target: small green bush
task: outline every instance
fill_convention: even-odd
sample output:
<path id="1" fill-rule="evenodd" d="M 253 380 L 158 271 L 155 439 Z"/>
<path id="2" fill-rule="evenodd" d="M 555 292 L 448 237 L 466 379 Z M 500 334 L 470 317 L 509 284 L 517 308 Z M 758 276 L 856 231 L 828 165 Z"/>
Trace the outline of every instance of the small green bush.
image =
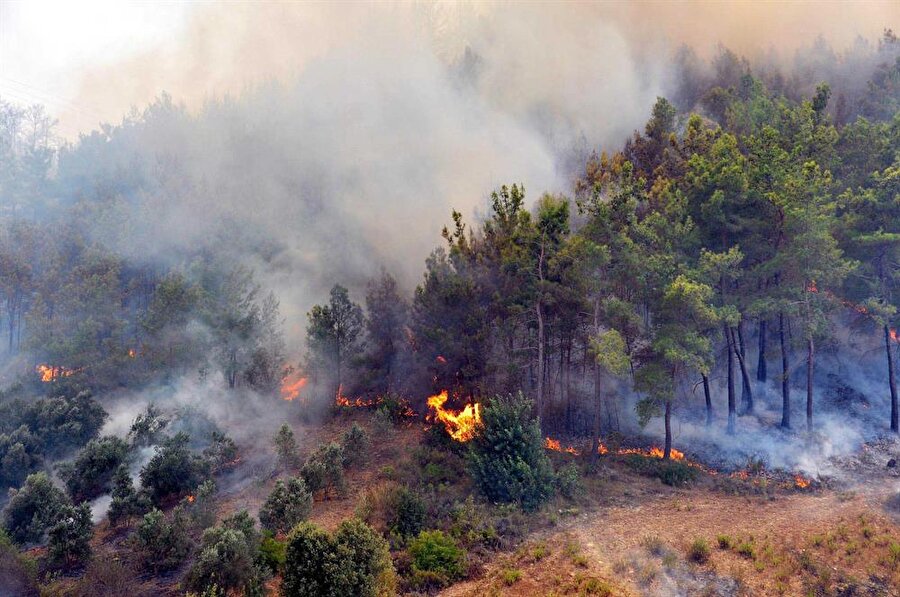
<path id="1" fill-rule="evenodd" d="M 569 499 L 573 499 L 584 493 L 584 487 L 580 470 L 576 464 L 572 463 L 568 463 L 557 472 L 556 478 L 556 482 L 559 493 L 563 496 Z"/>
<path id="2" fill-rule="evenodd" d="M 65 493 L 56 487 L 44 472 L 29 475 L 21 488 L 13 494 L 3 512 L 3 525 L 12 540 L 20 544 L 37 543 L 43 541 L 45 533 L 60 520 L 62 512 L 71 505 Z"/>
<path id="3" fill-rule="evenodd" d="M 482 411 L 483 426 L 470 443 L 469 464 L 470 472 L 476 484 L 487 498 L 494 502 L 517 503 L 525 510 L 531 511 L 536 509 L 552 495 L 554 490 L 554 477 L 550 461 L 545 452 L 539 425 L 532 415 L 532 404 L 520 394 L 494 398 Z"/>
<path id="4" fill-rule="evenodd" d="M 312 494 L 308 490 L 302 478 L 291 478 L 287 483 L 279 479 L 260 510 L 259 517 L 262 527 L 276 533 L 283 533 L 288 531 L 308 517 L 312 507 Z"/>
<path id="5" fill-rule="evenodd" d="M 728 535 L 721 534 L 717 536 L 717 542 L 719 549 L 728 550 L 732 548 L 734 544 L 733 539 Z"/>
<path id="6" fill-rule="evenodd" d="M 634 454 L 629 454 L 625 461 L 631 468 L 644 475 L 660 479 L 664 484 L 672 486 L 680 486 L 689 484 L 697 478 L 698 472 L 696 468 L 680 461 L 666 460 Z"/>
<path id="7" fill-rule="evenodd" d="M 368 435 L 364 429 L 355 422 L 344 434 L 342 438 L 341 444 L 344 460 L 344 465 L 348 467 L 357 465 L 363 463 L 366 459 L 370 443 Z"/>
<path id="8" fill-rule="evenodd" d="M 135 551 L 139 554 L 141 562 L 145 568 L 157 573 L 177 568 L 186 560 L 194 545 L 187 532 L 187 522 L 183 514 L 177 508 L 169 520 L 159 509 L 154 509 L 144 516 L 131 538 Z"/>
<path id="9" fill-rule="evenodd" d="M 203 534 L 201 548 L 187 576 L 186 583 L 188 588 L 197 591 L 207 591 L 213 588 L 225 595 L 236 592 L 253 594 L 253 589 L 259 588 L 264 580 L 263 573 L 256 565 L 259 546 L 259 539 L 253 520 L 245 510 L 222 521 L 220 525 L 206 530 Z"/>
<path id="10" fill-rule="evenodd" d="M 342 447 L 334 442 L 320 446 L 307 460 L 301 469 L 300 474 L 304 481 L 308 490 L 314 493 L 321 490 L 325 498 L 328 498 L 329 491 L 341 493 L 346 488 L 343 474 L 344 458 Z"/>
<path id="11" fill-rule="evenodd" d="M 427 512 L 425 503 L 420 496 L 407 487 L 399 487 L 389 496 L 388 509 L 386 516 L 386 524 L 391 532 L 402 538 L 407 538 L 417 535 L 424 527 Z"/>
<path id="12" fill-rule="evenodd" d="M 72 462 L 61 465 L 58 470 L 60 477 L 66 485 L 69 495 L 76 503 L 98 497 L 109 490 L 111 481 L 115 471 L 126 459 L 129 447 L 122 439 L 110 436 L 91 441 L 86 445 Z"/>
<path id="13" fill-rule="evenodd" d="M 503 582 L 507 586 L 511 586 L 520 580 L 522 576 L 522 572 L 517 569 L 504 569 L 501 573 L 501 578 Z"/>
<path id="14" fill-rule="evenodd" d="M 466 551 L 459 546 L 453 538 L 439 530 L 423 531 L 410 543 L 408 550 L 412 559 L 412 568 L 414 573 L 428 573 L 446 584 L 464 576 L 466 569 Z"/>
<path id="15" fill-rule="evenodd" d="M 93 534 L 90 506 L 87 502 L 83 502 L 78 506 L 66 506 L 60 513 L 60 519 L 48 532 L 48 559 L 54 566 L 65 569 L 70 569 L 86 563 L 90 557 L 91 551 L 89 542 Z"/>
<path id="16" fill-rule="evenodd" d="M 201 456 L 192 452 L 188 447 L 190 439 L 187 434 L 180 433 L 168 439 L 159 447 L 154 455 L 140 472 L 141 484 L 155 505 L 159 505 L 175 496 L 180 497 L 194 490 L 209 477 L 209 462 Z"/>
<path id="17" fill-rule="evenodd" d="M 710 554 L 710 548 L 708 542 L 702 538 L 696 538 L 691 544 L 688 551 L 688 556 L 691 561 L 702 565 L 708 561 Z"/>
<path id="18" fill-rule="evenodd" d="M 265 531 L 261 540 L 259 549 L 261 562 L 274 574 L 280 573 L 283 568 L 286 556 L 286 543 L 277 539 L 270 531 Z"/>

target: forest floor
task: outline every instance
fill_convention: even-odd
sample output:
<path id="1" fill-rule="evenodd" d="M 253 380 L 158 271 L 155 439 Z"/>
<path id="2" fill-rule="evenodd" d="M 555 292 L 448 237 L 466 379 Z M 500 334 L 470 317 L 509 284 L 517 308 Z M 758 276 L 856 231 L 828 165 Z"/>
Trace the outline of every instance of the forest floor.
<path id="1" fill-rule="evenodd" d="M 900 595 L 900 467 L 886 467 L 889 458 L 900 459 L 900 443 L 884 442 L 842 463 L 840 481 L 816 482 L 806 489 L 703 474 L 688 487 L 671 487 L 652 477 L 641 475 L 621 457 L 604 457 L 594 472 L 584 476 L 584 492 L 573 501 L 560 498 L 535 517 L 529 531 L 510 548 L 490 553 L 474 566 L 469 579 L 444 589 L 440 594 L 449 597 L 493 595 L 688 595 Z M 391 470 L 413 465 L 412 454 L 423 442 L 423 424 L 415 423 L 403 428 L 377 426 L 365 413 L 351 413 L 322 424 L 293 424 L 302 457 L 307 455 L 323 442 L 337 441 L 353 420 L 367 428 L 373 442 L 366 465 L 348 470 L 345 494 L 315 502 L 310 520 L 330 530 L 354 513 L 364 495 L 387 480 Z M 270 449 L 261 442 L 256 449 L 266 453 L 248 454 L 220 487 L 218 502 L 219 518 L 245 508 L 255 515 L 283 471 L 276 470 Z M 95 553 L 112 553 L 125 536 L 102 523 L 98 526 L 94 541 Z M 147 578 L 148 594 L 176 594 L 180 573 L 165 579 Z M 708 556 L 692 556 L 691 545 L 700 538 L 709 547 Z M 551 453 L 556 461 L 575 459 L 567 454 Z"/>

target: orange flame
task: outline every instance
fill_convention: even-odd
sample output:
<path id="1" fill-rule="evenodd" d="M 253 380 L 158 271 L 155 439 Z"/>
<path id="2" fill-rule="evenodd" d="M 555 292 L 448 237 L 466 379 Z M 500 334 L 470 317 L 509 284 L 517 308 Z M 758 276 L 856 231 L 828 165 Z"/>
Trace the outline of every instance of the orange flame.
<path id="1" fill-rule="evenodd" d="M 80 371 L 80 369 L 69 369 L 64 367 L 40 364 L 35 367 L 35 371 L 41 375 L 41 381 L 47 383 L 52 382 L 62 377 L 68 377 Z"/>
<path id="2" fill-rule="evenodd" d="M 900 343 L 900 336 L 898 336 L 898 332 L 896 328 L 893 328 L 889 330 L 889 334 L 892 341 Z"/>
<path id="3" fill-rule="evenodd" d="M 545 445 L 544 443 L 546 449 L 558 452 L 563 452 L 578 456 L 580 453 L 577 449 L 572 446 L 568 446 L 564 447 L 561 445 L 560 441 L 546 436 L 545 441 Z"/>
<path id="4" fill-rule="evenodd" d="M 132 348 L 128 350 L 128 357 L 133 359 L 137 357 L 136 356 L 137 354 L 135 349 Z"/>
<path id="5" fill-rule="evenodd" d="M 361 408 L 369 408 L 377 406 L 382 400 L 380 397 L 369 399 L 358 397 L 354 399 L 351 399 L 343 395 L 343 388 L 341 383 L 338 388 L 335 398 L 335 404 L 342 407 Z"/>
<path id="6" fill-rule="evenodd" d="M 814 293 L 818 293 L 817 283 L 813 280 L 808 283 L 807 286 L 806 290 L 809 292 Z"/>
<path id="7" fill-rule="evenodd" d="M 481 424 L 480 403 L 468 404 L 460 412 L 455 412 L 443 408 L 449 397 L 447 389 L 427 399 L 428 406 L 434 410 L 434 417 L 443 424 L 448 434 L 456 441 L 465 442 L 473 438 L 477 426 Z"/>
<path id="8" fill-rule="evenodd" d="M 438 355 L 435 360 L 439 363 L 444 364 L 448 363 L 447 362 L 447 359 L 441 355 Z"/>
<path id="9" fill-rule="evenodd" d="M 298 398 L 302 389 L 304 388 L 308 381 L 308 377 L 294 376 L 288 376 L 283 382 L 281 388 L 281 396 L 284 401 L 292 401 Z"/>
<path id="10" fill-rule="evenodd" d="M 807 487 L 811 485 L 811 480 L 808 479 L 797 473 L 794 477 L 796 487 L 802 489 Z"/>
<path id="11" fill-rule="evenodd" d="M 187 500 L 189 503 L 193 503 L 195 500 L 196 499 L 194 495 L 189 495 L 187 496 Z"/>

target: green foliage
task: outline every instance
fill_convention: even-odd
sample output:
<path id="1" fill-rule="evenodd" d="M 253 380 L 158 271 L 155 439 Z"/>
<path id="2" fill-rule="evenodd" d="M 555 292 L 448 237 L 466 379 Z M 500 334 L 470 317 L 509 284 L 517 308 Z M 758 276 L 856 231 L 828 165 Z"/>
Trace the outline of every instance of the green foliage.
<path id="1" fill-rule="evenodd" d="M 568 499 L 572 499 L 584 493 L 585 489 L 582 480 L 581 472 L 577 465 L 573 463 L 568 463 L 559 470 L 556 475 L 556 483 L 559 493 Z"/>
<path id="2" fill-rule="evenodd" d="M 144 515 L 131 539 L 134 549 L 138 553 L 141 562 L 144 567 L 156 573 L 172 570 L 181 566 L 186 560 L 193 548 L 193 542 L 188 533 L 188 525 L 184 514 L 176 509 L 168 519 L 163 512 L 156 508 Z"/>
<path id="3" fill-rule="evenodd" d="M 368 435 L 363 428 L 355 422 L 344 434 L 342 438 L 341 445 L 344 457 L 344 462 L 345 466 L 351 466 L 362 463 L 366 460 L 370 443 Z"/>
<path id="4" fill-rule="evenodd" d="M 89 543 L 93 533 L 93 526 L 90 507 L 86 501 L 77 506 L 65 506 L 59 515 L 60 519 L 48 530 L 48 557 L 52 565 L 67 569 L 84 564 L 90 558 L 91 550 Z"/>
<path id="5" fill-rule="evenodd" d="M 59 456 L 71 449 L 82 446 L 89 440 L 96 437 L 108 415 L 88 392 L 78 392 L 71 396 L 64 393 L 53 397 L 25 401 L 13 400 L 0 404 L 0 490 L 21 484 L 28 475 L 39 468 L 46 458 Z"/>
<path id="6" fill-rule="evenodd" d="M 426 521 L 427 509 L 425 502 L 419 495 L 407 487 L 402 486 L 396 488 L 389 494 L 385 521 L 390 532 L 401 538 L 406 538 L 417 535 L 424 526 Z"/>
<path id="7" fill-rule="evenodd" d="M 113 475 L 111 495 L 112 499 L 107 514 L 110 524 L 114 526 L 123 520 L 127 520 L 134 516 L 142 515 L 152 508 L 148 495 L 135 492 L 132 479 L 127 466 L 123 464 L 118 467 Z"/>
<path id="8" fill-rule="evenodd" d="M 698 470 L 681 461 L 666 460 L 634 454 L 626 455 L 626 463 L 631 467 L 642 474 L 660 479 L 664 484 L 672 486 L 680 486 L 688 484 L 697 478 Z"/>
<path id="9" fill-rule="evenodd" d="M 140 475 L 142 487 L 146 490 L 153 503 L 157 505 L 173 497 L 180 497 L 198 487 L 209 476 L 209 463 L 199 455 L 192 452 L 188 447 L 189 437 L 183 433 L 178 434 L 164 441 L 157 449 L 154 455 L 141 471 Z"/>
<path id="10" fill-rule="evenodd" d="M 218 431 L 213 431 L 210 438 L 210 443 L 203 451 L 203 456 L 209 464 L 210 471 L 214 473 L 221 471 L 234 463 L 238 456 L 238 451 L 234 440 L 223 433 Z"/>
<path id="11" fill-rule="evenodd" d="M 279 429 L 274 439 L 274 443 L 280 466 L 286 469 L 294 468 L 298 463 L 299 457 L 297 451 L 297 444 L 292 429 L 287 424 L 283 424 Z"/>
<path id="12" fill-rule="evenodd" d="M 320 446 L 307 460 L 301 469 L 300 474 L 309 491 L 313 492 L 322 491 L 327 500 L 329 491 L 343 492 L 345 488 L 343 471 L 344 461 L 343 450 L 340 445 L 332 442 Z"/>
<path id="13" fill-rule="evenodd" d="M 708 542 L 702 538 L 696 538 L 691 544 L 688 551 L 688 556 L 691 561 L 702 565 L 708 561 L 711 551 Z"/>
<path id="14" fill-rule="evenodd" d="M 125 461 L 128 454 L 129 446 L 121 439 L 112 436 L 109 436 L 90 441 L 82 450 L 71 463 L 60 466 L 59 471 L 60 477 L 66 485 L 69 494 L 75 503 L 95 498 L 109 490 L 114 471 Z"/>
<path id="15" fill-rule="evenodd" d="M 359 351 L 359 338 L 363 328 L 364 319 L 361 307 L 350 300 L 348 289 L 336 284 L 330 291 L 330 302 L 326 305 L 315 305 L 308 314 L 307 341 L 310 352 L 311 365 L 333 380 L 335 388 L 343 382 L 343 372 Z"/>
<path id="16" fill-rule="evenodd" d="M 20 595 L 24 597 L 35 597 L 39 594 L 36 581 L 37 575 L 37 566 L 34 560 L 20 553 L 18 549 L 12 542 L 3 530 L 0 530 L 0 585 L 12 595 Z"/>
<path id="17" fill-rule="evenodd" d="M 246 594 L 252 594 L 264 581 L 264 569 L 257 565 L 259 546 L 259 537 L 254 527 L 253 520 L 243 511 L 222 521 L 220 525 L 206 530 L 203 534 L 200 549 L 187 576 L 186 584 L 189 589 L 200 591 L 210 590 L 214 587 L 223 594 L 242 591 Z"/>
<path id="18" fill-rule="evenodd" d="M 259 515 L 260 522 L 263 528 L 276 533 L 285 533 L 307 518 L 311 510 L 313 501 L 311 492 L 307 488 L 302 478 L 290 478 L 287 483 L 279 479 L 260 510 Z"/>
<path id="19" fill-rule="evenodd" d="M 477 486 L 488 499 L 495 502 L 515 502 L 527 510 L 535 510 L 553 494 L 553 476 L 551 464 L 545 452 L 538 423 L 531 416 L 531 403 L 520 394 L 494 398 L 482 411 L 483 426 L 470 443 L 469 465 L 472 476 Z"/>
<path id="20" fill-rule="evenodd" d="M 352 595 L 375 597 L 392 583 L 393 570 L 386 542 L 372 529 L 360 521 L 352 519 L 343 522 L 333 536 L 309 523 L 301 523 L 289 534 L 281 592 L 287 597 L 322 597 Z"/>
<path id="21" fill-rule="evenodd" d="M 23 486 L 13 493 L 3 512 L 3 526 L 11 539 L 19 544 L 40 543 L 43 539 L 46 531 L 58 522 L 62 514 L 70 505 L 68 498 L 60 489 L 56 488 L 45 473 L 36 473 L 28 476 Z"/>
<path id="22" fill-rule="evenodd" d="M 436 580 L 440 585 L 445 585 L 464 576 L 467 568 L 465 550 L 459 546 L 453 538 L 438 530 L 432 531 L 422 531 L 410 544 L 408 550 L 412 559 L 412 570 L 414 575 L 418 575 L 432 582 Z"/>
<path id="23" fill-rule="evenodd" d="M 286 542 L 278 540 L 271 532 L 265 531 L 260 543 L 260 562 L 273 574 L 280 573 L 283 569 L 284 564 L 286 560 Z"/>
<path id="24" fill-rule="evenodd" d="M 128 438 L 132 444 L 137 447 L 150 446 L 159 443 L 164 437 L 164 432 L 170 421 L 155 404 L 149 403 L 145 412 L 138 414 L 133 421 L 128 434 Z"/>

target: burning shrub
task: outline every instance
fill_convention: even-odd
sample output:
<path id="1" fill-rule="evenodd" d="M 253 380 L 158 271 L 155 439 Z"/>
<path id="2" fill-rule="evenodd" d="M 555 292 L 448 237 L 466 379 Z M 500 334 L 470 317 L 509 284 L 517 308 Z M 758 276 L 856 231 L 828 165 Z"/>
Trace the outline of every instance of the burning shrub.
<path id="1" fill-rule="evenodd" d="M 550 461 L 545 452 L 539 426 L 531 416 L 531 403 L 520 394 L 496 398 L 484 408 L 483 425 L 472 441 L 469 462 L 470 471 L 476 483 L 487 498 L 495 502 L 517 502 L 524 510 L 534 510 L 552 495 L 554 478 Z"/>
<path id="2" fill-rule="evenodd" d="M 90 558 L 91 550 L 89 542 L 93 534 L 90 505 L 86 502 L 82 502 L 79 506 L 66 506 L 60 513 L 60 520 L 49 530 L 48 553 L 49 560 L 53 565 L 68 569 L 83 564 Z"/>
<path id="3" fill-rule="evenodd" d="M 297 446 L 293 431 L 287 424 L 283 424 L 279 429 L 274 439 L 274 443 L 280 466 L 286 469 L 294 468 L 298 463 L 299 459 L 297 451 Z"/>
<path id="4" fill-rule="evenodd" d="M 100 439 L 90 441 L 78 455 L 73 462 L 64 464 L 59 467 L 59 475 L 66 485 L 70 497 L 76 502 L 92 499 L 106 492 L 109 488 L 114 472 L 127 458 L 129 446 L 122 440 L 111 435 Z"/>
<path id="5" fill-rule="evenodd" d="M 346 595 L 372 596 L 380 594 L 393 593 L 394 575 L 387 544 L 373 529 L 355 518 L 343 522 L 333 536 L 311 523 L 302 523 L 293 529 L 288 539 L 281 593 L 287 597 L 340 597 Z"/>
<path id="6" fill-rule="evenodd" d="M 300 474 L 309 490 L 314 493 L 321 490 L 327 500 L 329 490 L 343 492 L 345 488 L 343 469 L 344 456 L 341 446 L 333 442 L 321 446 L 309 457 L 301 469 Z"/>
<path id="7" fill-rule="evenodd" d="M 301 478 L 292 478 L 286 483 L 279 479 L 259 512 L 259 517 L 262 527 L 276 533 L 286 532 L 308 517 L 312 506 L 312 495 Z"/>
<path id="8" fill-rule="evenodd" d="M 3 513 L 3 525 L 12 540 L 18 543 L 38 543 L 43 540 L 45 532 L 59 520 L 62 512 L 70 503 L 66 495 L 56 487 L 44 472 L 29 475 L 23 487 L 14 492 Z"/>
<path id="9" fill-rule="evenodd" d="M 154 509 L 145 515 L 131 539 L 134 549 L 139 555 L 142 565 L 155 573 L 171 570 L 179 567 L 187 557 L 193 548 L 193 544 L 187 532 L 187 522 L 182 512 L 176 509 L 169 521 L 159 509 Z"/>
<path id="10" fill-rule="evenodd" d="M 355 423 L 343 434 L 341 445 L 344 457 L 344 465 L 348 467 L 363 462 L 367 455 L 366 453 L 370 444 L 368 435 L 363 428 Z"/>
<path id="11" fill-rule="evenodd" d="M 186 584 L 188 588 L 198 591 L 205 591 L 215 587 L 222 595 L 241 591 L 245 594 L 255 594 L 265 579 L 265 572 L 256 564 L 259 547 L 259 538 L 253 520 L 245 510 L 222 521 L 220 525 L 206 530 L 203 534 L 201 549 L 187 576 Z"/>
<path id="12" fill-rule="evenodd" d="M 150 498 L 156 506 L 173 496 L 181 496 L 193 490 L 209 476 L 209 466 L 205 459 L 188 449 L 189 437 L 183 433 L 179 433 L 173 437 L 167 439 L 141 471 L 140 475 L 142 487 L 147 490 Z"/>
<path id="13" fill-rule="evenodd" d="M 408 550 L 412 558 L 413 583 L 420 585 L 430 585 L 435 584 L 444 586 L 465 575 L 466 569 L 466 551 L 459 546 L 453 538 L 439 530 L 433 531 L 423 531 L 411 542 Z"/>

